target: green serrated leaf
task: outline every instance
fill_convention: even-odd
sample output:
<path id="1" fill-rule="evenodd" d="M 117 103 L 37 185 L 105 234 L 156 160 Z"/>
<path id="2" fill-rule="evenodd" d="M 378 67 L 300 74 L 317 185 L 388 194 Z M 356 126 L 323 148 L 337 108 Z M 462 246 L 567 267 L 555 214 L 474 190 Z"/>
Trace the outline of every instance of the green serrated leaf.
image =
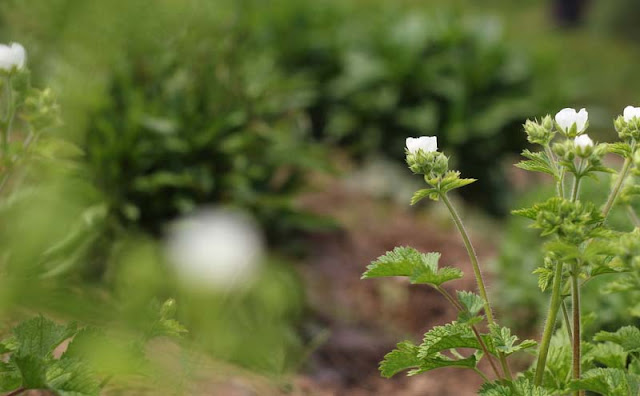
<path id="1" fill-rule="evenodd" d="M 533 340 L 523 340 L 520 344 L 516 344 L 519 338 L 515 335 L 512 335 L 510 329 L 506 327 L 500 327 L 496 325 L 490 327 L 490 333 L 492 340 L 493 347 L 499 352 L 500 352 L 507 356 L 525 349 L 532 348 L 538 344 Z"/>
<path id="2" fill-rule="evenodd" d="M 602 342 L 607 341 L 620 345 L 624 350 L 626 352 L 640 352 L 640 329 L 633 326 L 625 326 L 612 333 L 613 332 L 600 331 L 594 336 L 594 340 Z"/>
<path id="3" fill-rule="evenodd" d="M 392 251 L 390 251 L 379 257 L 367 267 L 367 271 L 362 275 L 362 279 L 366 279 L 391 276 L 410 276 L 414 273 L 415 268 L 422 260 L 420 252 L 410 247 L 397 247 Z"/>
<path id="4" fill-rule="evenodd" d="M 514 166 L 529 171 L 546 173 L 556 177 L 556 172 L 554 168 L 551 164 L 548 158 L 544 152 L 532 152 L 528 150 L 524 150 L 522 155 L 530 160 L 522 161 Z"/>
<path id="5" fill-rule="evenodd" d="M 468 178 L 460 178 L 460 172 L 456 171 L 448 171 L 445 175 L 440 182 L 439 187 L 439 193 L 443 194 L 455 189 L 463 187 L 476 181 L 476 179 Z"/>
<path id="6" fill-rule="evenodd" d="M 51 360 L 32 355 L 18 356 L 14 354 L 11 356 L 10 363 L 14 364 L 18 369 L 22 378 L 22 386 L 26 389 L 37 389 L 46 388 L 46 375 L 47 367 Z"/>
<path id="7" fill-rule="evenodd" d="M 477 358 L 474 354 L 466 358 L 458 359 L 453 359 L 438 353 L 432 357 L 421 360 L 419 367 L 409 371 L 408 375 L 411 376 L 430 371 L 438 368 L 451 367 L 468 368 L 472 369 L 476 367 L 477 363 Z"/>
<path id="8" fill-rule="evenodd" d="M 607 146 L 607 151 L 621 156 L 625 158 L 629 157 L 631 154 L 631 146 L 627 143 L 621 142 L 617 142 L 615 143 L 608 143 Z"/>
<path id="9" fill-rule="evenodd" d="M 423 343 L 419 347 L 418 358 L 425 359 L 435 356 L 442 351 L 451 349 L 462 348 L 482 349 L 470 326 L 460 323 L 455 322 L 442 326 L 435 326 L 424 335 Z"/>
<path id="10" fill-rule="evenodd" d="M 609 396 L 637 396 L 639 391 L 636 383 L 633 390 L 627 375 L 624 370 L 612 368 L 597 368 L 584 372 L 581 379 L 571 383 L 570 390 L 585 390 Z"/>
<path id="11" fill-rule="evenodd" d="M 18 367 L 14 364 L 10 362 L 5 363 L 5 362 L 0 361 L 0 392 L 9 392 L 14 390 L 18 388 L 22 385 L 22 378 Z"/>
<path id="12" fill-rule="evenodd" d="M 379 369 L 383 377 L 389 378 L 398 373 L 405 370 L 419 367 L 422 360 L 418 358 L 418 347 L 409 341 L 403 341 L 405 342 L 398 343 L 396 349 L 388 353 L 380 364 Z"/>
<path id="13" fill-rule="evenodd" d="M 78 360 L 70 358 L 63 358 L 52 363 L 46 373 L 46 378 L 47 388 L 55 392 L 61 396 L 87 396 L 98 395 L 100 391 L 99 383 L 92 373 L 88 369 L 84 363 Z"/>
<path id="14" fill-rule="evenodd" d="M 438 194 L 437 190 L 433 188 L 428 188 L 430 189 L 422 189 L 415 192 L 411 199 L 411 205 L 414 205 L 423 199 L 427 197 L 429 197 L 433 199 L 432 197 L 434 194 Z"/>
<path id="15" fill-rule="evenodd" d="M 41 316 L 23 322 L 16 326 L 13 331 L 17 347 L 15 354 L 19 356 L 33 356 L 41 358 L 45 358 L 50 357 L 53 350 L 65 340 L 73 336 L 77 331 L 77 327 L 74 323 L 67 325 L 59 325 L 52 321 Z"/>
<path id="16" fill-rule="evenodd" d="M 458 300 L 465 309 L 458 314 L 457 322 L 463 324 L 472 325 L 481 322 L 483 318 L 482 316 L 478 315 L 484 305 L 484 300 L 478 295 L 472 292 L 464 291 L 457 291 Z"/>
<path id="17" fill-rule="evenodd" d="M 410 278 L 411 284 L 429 284 L 437 287 L 449 281 L 462 278 L 463 274 L 461 270 L 457 268 L 449 267 L 438 268 L 439 253 L 428 253 L 423 255 L 423 262 L 417 265 L 413 273 Z"/>
<path id="18" fill-rule="evenodd" d="M 626 366 L 627 358 L 628 354 L 620 345 L 609 342 L 595 344 L 587 353 L 584 354 L 584 358 L 587 359 L 592 360 L 610 368 L 617 368 L 624 369 Z"/>
<path id="19" fill-rule="evenodd" d="M 522 377 L 512 382 L 501 381 L 499 382 L 485 383 L 477 393 L 481 396 L 553 396 L 554 393 L 541 387 L 533 385 L 533 382 L 526 378 Z"/>
<path id="20" fill-rule="evenodd" d="M 554 272 L 551 268 L 539 267 L 532 272 L 538 275 L 538 286 L 543 292 L 547 290 L 552 281 L 554 276 Z"/>
<path id="21" fill-rule="evenodd" d="M 530 208 L 525 208 L 516 210 L 512 210 L 511 213 L 514 215 L 520 216 L 528 218 L 532 220 L 536 220 L 539 209 L 535 208 L 536 207 L 532 207 Z"/>

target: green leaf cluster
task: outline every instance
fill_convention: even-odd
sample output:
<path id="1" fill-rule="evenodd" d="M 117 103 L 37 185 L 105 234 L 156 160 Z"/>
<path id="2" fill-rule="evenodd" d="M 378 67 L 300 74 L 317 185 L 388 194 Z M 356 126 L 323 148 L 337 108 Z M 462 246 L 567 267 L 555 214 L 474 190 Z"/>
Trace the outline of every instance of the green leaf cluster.
<path id="1" fill-rule="evenodd" d="M 8 359 L 0 364 L 0 390 L 6 392 L 15 390 L 19 388 L 49 390 L 61 396 L 67 395 L 72 396 L 95 395 L 99 394 L 99 384 L 94 375 L 83 360 L 65 353 L 59 358 L 54 357 L 54 351 L 64 342 L 72 338 L 79 332 L 75 324 L 65 325 L 59 325 L 48 319 L 40 316 L 20 323 L 13 330 L 13 335 L 1 342 L 0 352 L 8 355 Z"/>

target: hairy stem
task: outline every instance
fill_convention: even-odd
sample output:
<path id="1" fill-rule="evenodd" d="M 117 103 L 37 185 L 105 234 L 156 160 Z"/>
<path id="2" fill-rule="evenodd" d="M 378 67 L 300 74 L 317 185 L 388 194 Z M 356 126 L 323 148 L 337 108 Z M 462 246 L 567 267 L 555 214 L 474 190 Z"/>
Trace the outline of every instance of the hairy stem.
<path id="1" fill-rule="evenodd" d="M 635 228 L 636 227 L 640 227 L 640 219 L 636 213 L 634 209 L 631 205 L 627 205 L 627 211 L 632 222 Z"/>
<path id="2" fill-rule="evenodd" d="M 571 201 L 575 201 L 578 199 L 579 193 L 580 184 L 581 178 L 580 176 L 576 176 L 574 179 L 573 187 L 572 190 Z"/>
<path id="3" fill-rule="evenodd" d="M 475 326 L 471 326 L 473 332 L 492 368 L 498 379 L 499 378 L 503 378 L 500 373 L 491 356 L 486 345 L 479 332 Z M 447 301 L 448 301 L 459 311 L 464 311 L 464 307 L 449 294 L 446 290 L 439 286 L 436 286 L 435 289 L 443 295 Z"/>
<path id="4" fill-rule="evenodd" d="M 10 126 L 12 118 L 13 99 L 12 94 L 12 88 L 11 77 L 7 75 L 6 79 L 5 98 L 7 102 L 6 105 L 6 111 L 3 119 L 2 142 L 2 148 L 3 156 L 6 162 L 8 160 L 9 142 Z"/>
<path id="5" fill-rule="evenodd" d="M 534 384 L 538 386 L 542 384 L 550 342 L 555 327 L 557 315 L 560 308 L 562 297 L 561 298 L 562 275 L 563 263 L 556 263 L 556 265 L 552 287 L 552 292 L 549 309 L 539 349 L 535 375 Z"/>
<path id="6" fill-rule="evenodd" d="M 553 165 L 555 170 L 559 175 L 558 179 L 556 183 L 556 192 L 559 197 L 564 197 L 564 168 L 560 169 L 558 165 L 555 157 L 552 152 L 549 144 L 546 144 L 544 148 L 547 155 L 549 159 Z"/>
<path id="7" fill-rule="evenodd" d="M 572 290 L 573 332 L 572 353 L 573 377 L 575 380 L 579 380 L 581 376 L 581 325 L 580 321 L 581 317 L 580 308 L 580 289 L 578 281 L 578 264 L 574 264 L 572 269 L 571 280 Z M 581 391 L 575 391 L 574 396 L 581 396 Z"/>
<path id="8" fill-rule="evenodd" d="M 629 171 L 632 163 L 632 158 L 635 147 L 635 141 L 632 145 L 632 151 L 631 155 L 626 158 L 624 162 L 613 189 L 612 189 L 604 207 L 602 213 L 605 222 L 612 208 L 624 182 Z"/>
<path id="9" fill-rule="evenodd" d="M 569 318 L 568 311 L 564 298 L 562 298 L 561 301 L 561 305 L 565 326 L 566 327 L 569 340 L 571 341 L 573 337 L 572 334 L 571 326 L 571 322 Z"/>
<path id="10" fill-rule="evenodd" d="M 439 195 L 449 210 L 454 222 L 460 233 L 472 265 L 480 295 L 483 299 L 484 305 L 484 309 L 487 319 L 488 325 L 494 325 L 495 321 L 493 315 L 482 274 L 480 270 L 479 263 L 475 250 L 468 235 L 460 217 L 445 193 Z M 504 354 L 499 353 L 499 359 L 504 373 L 508 380 L 512 380 L 512 376 Z"/>

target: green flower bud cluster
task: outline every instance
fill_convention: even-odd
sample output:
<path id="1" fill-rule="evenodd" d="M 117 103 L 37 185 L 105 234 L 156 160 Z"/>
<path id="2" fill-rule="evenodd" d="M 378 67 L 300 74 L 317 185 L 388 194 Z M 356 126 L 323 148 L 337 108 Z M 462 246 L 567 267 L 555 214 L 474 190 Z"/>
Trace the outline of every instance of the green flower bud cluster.
<path id="1" fill-rule="evenodd" d="M 550 235 L 555 233 L 562 239 L 572 244 L 577 245 L 592 237 L 592 233 L 594 226 L 602 220 L 601 215 L 593 203 L 583 203 L 579 201 L 571 201 L 561 198 L 555 197 L 540 205 L 536 205 L 538 211 L 534 225 L 535 227 L 543 230 L 542 235 Z"/>
<path id="2" fill-rule="evenodd" d="M 539 144 L 545 146 L 550 143 L 556 133 L 554 129 L 554 124 L 553 120 L 550 115 L 546 115 L 541 122 L 527 120 L 524 125 L 524 129 L 527 135 L 527 140 L 531 143 L 535 144 Z"/>
<path id="3" fill-rule="evenodd" d="M 628 270 L 633 270 L 640 271 L 640 229 L 636 228 L 633 232 L 623 234 L 618 240 L 616 247 L 616 251 L 615 260 L 624 268 Z"/>
<path id="4" fill-rule="evenodd" d="M 614 126 L 618 134 L 621 139 L 627 142 L 631 142 L 633 140 L 640 141 L 640 117 L 626 118 L 621 115 L 614 122 Z"/>
<path id="5" fill-rule="evenodd" d="M 607 144 L 594 144 L 586 133 L 577 137 L 573 140 L 566 140 L 560 143 L 556 143 L 552 146 L 552 150 L 558 157 L 560 159 L 566 163 L 571 162 L 576 158 L 580 158 L 588 160 L 591 166 L 602 166 L 602 159 L 607 152 Z"/>
<path id="6" fill-rule="evenodd" d="M 25 100 L 21 117 L 31 124 L 37 130 L 54 125 L 58 125 L 61 123 L 60 112 L 60 108 L 53 94 L 49 88 L 42 90 L 32 89 L 30 93 Z"/>
<path id="7" fill-rule="evenodd" d="M 426 152 L 423 150 L 418 150 L 412 153 L 407 151 L 406 161 L 411 171 L 415 174 L 419 174 L 424 175 L 430 178 L 441 177 L 448 171 L 448 157 L 442 153 L 436 151 Z"/>

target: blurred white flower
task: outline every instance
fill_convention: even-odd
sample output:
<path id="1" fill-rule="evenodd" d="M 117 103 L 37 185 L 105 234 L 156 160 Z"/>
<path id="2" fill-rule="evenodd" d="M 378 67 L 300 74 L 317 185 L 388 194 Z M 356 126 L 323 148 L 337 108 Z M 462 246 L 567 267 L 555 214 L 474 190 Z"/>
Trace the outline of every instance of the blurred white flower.
<path id="1" fill-rule="evenodd" d="M 171 227 L 167 243 L 168 256 L 180 280 L 191 286 L 204 289 L 230 290 L 248 284 L 258 272 L 264 253 L 264 244 L 260 233 L 253 221 L 242 213 L 223 209 L 204 209 L 176 221 Z"/>
<path id="2" fill-rule="evenodd" d="M 588 119 L 588 112 L 583 108 L 577 113 L 575 109 L 569 108 L 565 108 L 556 113 L 555 120 L 561 129 L 566 133 L 572 128 L 573 124 L 575 124 L 577 129 L 577 133 L 580 134 L 585 130 Z"/>
<path id="3" fill-rule="evenodd" d="M 586 133 L 575 138 L 574 143 L 576 147 L 583 148 L 592 147 L 594 144 L 592 140 Z"/>
<path id="4" fill-rule="evenodd" d="M 17 43 L 12 43 L 9 45 L 0 44 L 0 70 L 9 71 L 13 70 L 14 68 L 18 69 L 22 69 L 24 67 L 26 59 L 26 54 L 25 50 L 23 46 Z"/>
<path id="5" fill-rule="evenodd" d="M 411 154 L 415 153 L 420 149 L 426 152 L 433 152 L 437 151 L 437 137 L 433 136 L 421 136 L 423 137 L 416 138 L 410 137 L 406 139 L 406 147 Z"/>
<path id="6" fill-rule="evenodd" d="M 628 122 L 637 117 L 639 120 L 640 118 L 640 107 L 626 106 L 623 112 L 623 117 L 626 122 Z"/>

